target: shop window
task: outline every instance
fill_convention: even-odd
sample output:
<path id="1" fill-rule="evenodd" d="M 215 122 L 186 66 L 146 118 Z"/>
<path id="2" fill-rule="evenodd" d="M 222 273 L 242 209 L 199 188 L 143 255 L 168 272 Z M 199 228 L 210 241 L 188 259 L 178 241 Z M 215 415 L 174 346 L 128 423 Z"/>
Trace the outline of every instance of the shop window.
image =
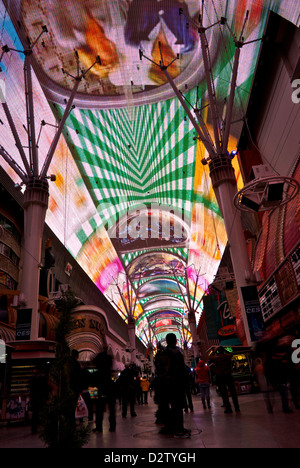
<path id="1" fill-rule="evenodd" d="M 18 266 L 19 264 L 19 258 L 9 246 L 0 242 L 0 254 L 1 254 L 10 259 L 15 266 Z"/>
<path id="2" fill-rule="evenodd" d="M 2 225 L 4 229 L 10 233 L 18 242 L 19 244 L 21 241 L 21 235 L 14 224 L 8 219 L 4 216 L 0 214 L 0 225 Z"/>
<path id="3" fill-rule="evenodd" d="M 233 355 L 232 360 L 232 373 L 235 375 L 240 375 L 251 374 L 251 366 L 249 361 L 249 357 L 247 354 L 241 353 L 242 354 L 237 354 Z"/>
<path id="4" fill-rule="evenodd" d="M 16 290 L 17 288 L 17 282 L 9 275 L 1 270 L 0 271 L 0 284 L 4 286 L 6 288 L 4 289 Z"/>

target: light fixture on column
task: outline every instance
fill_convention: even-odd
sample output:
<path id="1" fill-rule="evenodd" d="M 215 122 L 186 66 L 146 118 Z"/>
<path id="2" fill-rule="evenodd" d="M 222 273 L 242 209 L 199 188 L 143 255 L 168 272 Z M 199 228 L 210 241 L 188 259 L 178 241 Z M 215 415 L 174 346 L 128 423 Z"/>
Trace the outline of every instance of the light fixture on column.
<path id="1" fill-rule="evenodd" d="M 240 202 L 242 206 L 246 207 L 253 211 L 258 212 L 260 207 L 260 204 L 257 203 L 249 196 L 242 195 Z"/>
<path id="2" fill-rule="evenodd" d="M 243 187 L 236 195 L 234 198 L 234 203 L 237 208 L 242 211 L 262 212 L 277 208 L 286 204 L 296 197 L 299 191 L 299 185 L 297 181 L 290 177 L 281 176 L 276 174 L 267 165 L 261 165 L 252 167 L 250 178 L 250 182 Z"/>
<path id="3" fill-rule="evenodd" d="M 270 182 L 268 186 L 267 198 L 266 202 L 271 202 L 282 201 L 284 193 L 284 182 Z"/>

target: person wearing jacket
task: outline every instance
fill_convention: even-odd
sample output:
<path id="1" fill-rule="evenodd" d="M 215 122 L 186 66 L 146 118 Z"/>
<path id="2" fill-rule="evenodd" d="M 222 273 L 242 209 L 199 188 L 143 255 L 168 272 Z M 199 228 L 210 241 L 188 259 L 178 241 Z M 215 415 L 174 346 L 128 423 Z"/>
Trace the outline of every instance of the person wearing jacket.
<path id="1" fill-rule="evenodd" d="M 206 409 L 206 402 L 209 409 L 211 408 L 210 403 L 210 381 L 209 368 L 207 364 L 202 360 L 200 360 L 197 366 L 196 371 L 198 378 L 199 388 L 203 406 L 204 409 Z"/>
<path id="2" fill-rule="evenodd" d="M 142 404 L 148 404 L 148 392 L 150 387 L 150 383 L 146 376 L 143 376 L 143 377 L 140 382 L 140 384 L 142 392 Z"/>
<path id="3" fill-rule="evenodd" d="M 163 423 L 164 427 L 158 432 L 161 434 L 172 434 L 176 437 L 189 438 L 192 431 L 184 427 L 183 409 L 185 405 L 186 373 L 184 358 L 182 352 L 177 346 L 177 338 L 175 333 L 168 333 L 166 336 L 167 347 L 161 352 L 160 359 L 160 363 L 161 373 L 160 377 L 161 381 L 161 394 L 160 398 L 162 406 L 166 412 Z"/>
<path id="4" fill-rule="evenodd" d="M 226 352 L 223 346 L 219 346 L 213 353 L 210 358 L 210 362 L 214 365 L 214 371 L 216 375 L 216 384 L 219 390 L 224 403 L 225 409 L 224 413 L 229 414 L 233 412 L 229 398 L 229 393 L 230 393 L 234 406 L 236 412 L 240 412 L 239 403 L 234 381 L 232 374 L 231 360 L 232 358 L 231 354 Z"/>

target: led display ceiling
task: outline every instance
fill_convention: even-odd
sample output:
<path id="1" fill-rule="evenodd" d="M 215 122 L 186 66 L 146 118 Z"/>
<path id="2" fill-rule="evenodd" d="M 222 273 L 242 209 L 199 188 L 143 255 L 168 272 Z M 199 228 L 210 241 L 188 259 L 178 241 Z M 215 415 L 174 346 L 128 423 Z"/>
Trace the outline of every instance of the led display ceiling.
<path id="1" fill-rule="evenodd" d="M 123 300 L 129 298 L 129 282 L 137 301 L 133 314 L 136 320 L 136 333 L 144 343 L 164 341 L 167 331 L 175 331 L 181 345 L 192 340 L 187 318 L 187 295 L 191 295 L 195 305 L 199 304 L 209 285 L 214 279 L 227 242 L 223 219 L 214 195 L 208 169 L 200 163 L 207 154 L 204 145 L 197 139 L 195 130 L 157 63 L 162 59 L 169 65 L 169 72 L 188 103 L 200 109 L 208 130 L 212 133 L 212 123 L 208 105 L 205 75 L 197 25 L 200 14 L 206 27 L 212 73 L 219 113 L 223 116 L 229 91 L 235 46 L 229 27 L 237 36 L 245 23 L 244 35 L 249 44 L 242 48 L 234 107 L 229 145 L 230 152 L 236 149 L 241 129 L 240 119 L 245 113 L 261 43 L 256 39 L 262 38 L 270 9 L 297 24 L 299 13 L 299 0 L 209 0 L 103 0 L 99 2 L 88 0 L 61 2 L 53 0 L 11 0 L 0 2 L 1 66 L 1 100 L 8 105 L 25 151 L 28 139 L 26 128 L 26 110 L 24 90 L 24 49 L 33 44 L 33 84 L 36 134 L 38 139 L 39 162 L 42 166 L 71 92 L 78 72 L 89 70 L 81 81 L 69 116 L 48 172 L 56 175 L 56 182 L 50 182 L 50 199 L 46 222 L 101 291 L 114 305 L 125 321 L 129 318 Z M 0 111 L 0 145 L 18 164 L 23 166 L 2 105 Z M 16 183 L 21 181 L 1 156 L 1 164 Z M 243 187 L 237 157 L 234 162 L 238 187 Z M 219 22 L 222 17 L 227 19 L 227 26 Z M 48 31 L 35 43 L 43 29 Z"/>
<path id="2" fill-rule="evenodd" d="M 55 92 L 64 96 L 64 89 L 72 86 L 70 77 L 61 75 L 61 67 L 72 73 L 75 69 L 75 63 L 70 56 L 70 51 L 77 50 L 82 64 L 88 69 L 98 55 L 101 61 L 91 73 L 81 94 L 89 96 L 104 97 L 103 102 L 104 106 L 107 97 L 119 97 L 124 101 L 124 87 L 128 88 L 125 93 L 128 100 L 132 99 L 145 90 L 156 99 L 156 89 L 166 82 L 163 74 L 151 64 L 141 64 L 137 52 L 141 43 L 144 50 L 149 52 L 152 58 L 159 57 L 158 43 L 161 42 L 165 54 L 172 60 L 179 52 L 182 56 L 181 62 L 173 66 L 172 75 L 177 76 L 183 73 L 189 77 L 189 69 L 196 64 L 197 34 L 191 29 L 187 30 L 185 17 L 178 18 L 179 7 L 183 8 L 186 14 L 194 17 L 198 11 L 198 0 L 190 0 L 188 5 L 180 1 L 165 1 L 159 2 L 151 0 L 121 0 L 113 1 L 105 0 L 100 2 L 88 1 L 67 2 L 64 9 L 56 0 L 39 1 L 32 4 L 30 0 L 15 2 L 28 35 L 41 24 L 51 24 L 51 36 L 49 46 L 42 52 L 42 48 L 37 54 L 43 82 L 49 93 L 53 93 L 53 81 L 56 86 Z M 111 99 L 115 104 L 119 99 Z M 53 65 L 58 60 L 59 66 Z"/>
<path id="3" fill-rule="evenodd" d="M 137 281 L 140 276 L 141 270 L 143 276 L 152 277 L 156 277 L 172 275 L 174 270 L 176 271 L 179 276 L 184 276 L 184 261 L 180 259 L 180 257 L 170 253 L 159 251 L 151 251 L 145 254 L 141 254 L 137 257 L 128 265 L 127 269 L 127 273 L 132 281 Z M 144 270 L 142 269 L 144 266 Z"/>

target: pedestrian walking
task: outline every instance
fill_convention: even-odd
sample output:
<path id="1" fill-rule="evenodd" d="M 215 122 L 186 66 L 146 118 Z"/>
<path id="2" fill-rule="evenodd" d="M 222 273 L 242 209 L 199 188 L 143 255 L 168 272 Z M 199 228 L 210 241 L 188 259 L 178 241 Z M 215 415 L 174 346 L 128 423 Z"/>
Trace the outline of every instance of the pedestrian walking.
<path id="1" fill-rule="evenodd" d="M 132 417 L 137 416 L 135 409 L 136 387 L 136 379 L 138 375 L 137 369 L 135 364 L 131 364 L 127 366 L 121 373 L 118 380 L 118 384 L 121 396 L 122 406 L 122 417 L 126 419 L 128 408 L 128 404 L 130 408 L 130 413 Z"/>
<path id="2" fill-rule="evenodd" d="M 165 427 L 161 429 L 160 433 L 165 434 L 173 434 L 178 437 L 190 437 L 191 430 L 184 428 L 183 409 L 185 405 L 186 378 L 186 370 L 183 356 L 177 345 L 177 339 L 175 333 L 170 333 L 166 335 L 167 346 L 162 352 L 160 357 L 161 375 L 161 385 L 162 399 L 168 407 L 168 412 L 164 421 Z"/>
<path id="3" fill-rule="evenodd" d="M 204 360 L 200 360 L 198 363 L 196 370 L 201 399 L 202 401 L 203 409 L 206 409 L 206 404 L 209 409 L 211 408 L 210 401 L 210 378 L 209 367 L 205 362 Z"/>
<path id="4" fill-rule="evenodd" d="M 224 348 L 221 346 L 215 350 L 210 358 L 210 360 L 214 367 L 214 371 L 216 376 L 216 383 L 219 390 L 224 403 L 225 409 L 224 413 L 228 414 L 233 412 L 229 398 L 229 393 L 230 393 L 236 413 L 240 411 L 238 399 L 236 390 L 232 374 L 231 359 L 231 355 L 227 353 Z"/>
<path id="5" fill-rule="evenodd" d="M 96 385 L 98 389 L 98 394 L 96 404 L 96 426 L 93 432 L 103 432 L 103 418 L 106 407 L 108 407 L 109 413 L 109 431 L 113 433 L 116 429 L 116 416 L 115 412 L 116 394 L 115 384 L 112 378 L 112 367 L 113 361 L 111 355 L 108 354 L 108 347 L 104 347 L 103 351 L 97 355 L 95 362 L 97 369 Z"/>
<path id="6" fill-rule="evenodd" d="M 144 377 L 142 378 L 140 384 L 142 392 L 142 404 L 148 404 L 148 394 L 150 386 L 150 383 L 146 376 L 142 376 Z"/>

